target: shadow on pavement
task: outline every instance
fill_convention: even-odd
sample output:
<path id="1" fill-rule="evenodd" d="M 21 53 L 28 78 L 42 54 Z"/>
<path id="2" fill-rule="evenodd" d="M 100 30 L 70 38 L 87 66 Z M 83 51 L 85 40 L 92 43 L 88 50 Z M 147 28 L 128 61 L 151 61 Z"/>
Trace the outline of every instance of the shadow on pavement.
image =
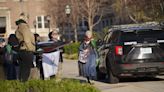
<path id="1" fill-rule="evenodd" d="M 152 77 L 139 77 L 137 78 L 120 78 L 119 83 L 133 82 L 143 82 L 156 81 L 164 81 L 164 78 Z M 97 81 L 105 83 L 109 83 L 108 82 L 107 78 L 98 80 Z"/>
<path id="2" fill-rule="evenodd" d="M 120 79 L 121 84 L 122 83 L 127 82 L 143 82 L 156 81 L 164 81 L 164 79 L 155 77 L 140 77 L 138 78 L 124 78 Z"/>

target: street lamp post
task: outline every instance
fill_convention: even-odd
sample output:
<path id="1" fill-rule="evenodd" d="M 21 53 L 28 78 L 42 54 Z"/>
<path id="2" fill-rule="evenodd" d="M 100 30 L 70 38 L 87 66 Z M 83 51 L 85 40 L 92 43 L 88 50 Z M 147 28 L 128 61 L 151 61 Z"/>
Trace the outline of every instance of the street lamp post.
<path id="1" fill-rule="evenodd" d="M 65 12 L 67 16 L 67 22 L 68 32 L 69 42 L 71 39 L 70 30 L 69 23 L 69 19 L 71 11 L 71 6 L 70 5 L 66 5 L 65 10 Z"/>
<path id="2" fill-rule="evenodd" d="M 48 24 L 49 32 L 50 34 L 50 23 L 51 17 L 52 16 L 48 15 L 46 17 Z"/>

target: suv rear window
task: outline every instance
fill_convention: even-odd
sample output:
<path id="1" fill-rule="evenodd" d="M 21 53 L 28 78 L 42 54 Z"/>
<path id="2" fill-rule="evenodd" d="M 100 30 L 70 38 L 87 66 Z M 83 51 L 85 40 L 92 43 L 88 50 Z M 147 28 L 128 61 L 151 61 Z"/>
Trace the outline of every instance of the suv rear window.
<path id="1" fill-rule="evenodd" d="M 124 42 L 125 45 L 128 44 L 126 45 L 130 44 L 128 45 L 138 43 L 143 43 L 144 41 L 151 42 L 149 43 L 154 42 L 158 42 L 158 40 L 164 40 L 164 31 L 160 30 L 136 30 L 138 31 L 134 31 L 128 32 L 129 31 L 125 32 L 127 31 L 122 31 L 122 33 L 120 39 L 121 42 Z"/>

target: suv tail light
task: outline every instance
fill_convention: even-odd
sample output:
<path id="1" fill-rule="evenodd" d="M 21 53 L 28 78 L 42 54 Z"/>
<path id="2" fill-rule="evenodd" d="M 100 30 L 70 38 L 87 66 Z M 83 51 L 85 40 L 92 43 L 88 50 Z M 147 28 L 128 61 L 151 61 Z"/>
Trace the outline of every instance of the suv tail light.
<path id="1" fill-rule="evenodd" d="M 118 55 L 123 55 L 123 46 L 115 46 L 115 54 Z"/>

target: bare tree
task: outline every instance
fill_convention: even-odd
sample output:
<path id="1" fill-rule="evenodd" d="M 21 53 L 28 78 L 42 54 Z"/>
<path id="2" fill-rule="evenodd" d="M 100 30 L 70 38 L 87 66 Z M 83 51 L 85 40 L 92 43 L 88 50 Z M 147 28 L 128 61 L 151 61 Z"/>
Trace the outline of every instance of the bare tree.
<path id="1" fill-rule="evenodd" d="M 68 20 L 67 16 L 68 17 L 65 12 L 65 9 L 66 5 L 69 5 L 67 4 L 71 5 L 71 12 L 69 18 L 70 19 L 69 24 L 71 24 L 73 29 L 74 29 L 74 33 L 75 33 L 74 37 L 76 42 L 77 42 L 77 23 L 79 22 L 78 19 L 79 21 L 78 11 L 79 13 L 78 9 L 78 5 L 76 1 L 77 0 L 66 0 L 68 1 L 60 0 L 47 0 L 47 1 L 44 8 L 45 8 L 47 15 L 48 13 L 51 17 L 52 23 L 51 21 L 51 26 L 53 26 L 53 28 L 58 28 L 59 26 L 62 31 L 63 31 L 62 34 L 67 33 L 65 32 L 64 31 L 66 27 L 66 24 L 68 27 Z"/>
<path id="2" fill-rule="evenodd" d="M 127 5 L 127 2 L 129 1 L 125 0 L 124 0 L 125 10 L 128 16 L 133 22 L 138 23 L 138 22 L 131 14 Z"/>
<path id="3" fill-rule="evenodd" d="M 114 13 L 116 17 L 115 21 L 116 19 L 115 23 L 116 21 L 116 24 L 120 24 L 129 23 L 132 21 L 129 19 L 129 14 L 131 18 L 132 16 L 131 17 L 130 13 L 126 4 L 127 0 L 114 0 L 113 3 L 112 8 L 113 6 Z"/>
<path id="4" fill-rule="evenodd" d="M 50 24 L 53 24 L 53 26 L 57 27 L 57 21 L 56 23 L 57 19 L 58 16 L 56 15 L 58 11 L 58 0 L 47 0 L 47 1 L 44 8 L 45 9 L 47 14 L 51 16 L 51 20 L 53 20 L 50 22 L 54 22 Z M 54 17 L 54 15 L 55 15 L 55 16 Z"/>
<path id="5" fill-rule="evenodd" d="M 107 0 L 71 0 L 71 4 L 73 8 L 72 9 L 72 25 L 74 29 L 75 37 L 75 41 L 77 41 L 77 27 L 79 23 L 80 20 L 81 22 L 84 18 L 88 23 L 90 32 L 91 31 L 93 31 L 94 26 L 95 26 L 100 22 L 103 15 L 103 8 L 104 8 L 102 4 L 106 1 L 109 1 Z M 94 18 L 98 17 L 97 18 L 97 19 Z"/>
<path id="6" fill-rule="evenodd" d="M 79 22 L 81 16 L 80 11 L 77 0 L 71 0 L 72 13 L 71 11 L 72 17 L 71 15 L 72 19 L 72 27 L 74 31 L 74 34 L 75 42 L 78 42 L 78 36 L 77 29 Z"/>
<path id="7" fill-rule="evenodd" d="M 51 24 L 53 28 L 58 28 L 58 27 L 63 25 L 65 23 L 66 19 L 65 12 L 64 13 L 65 5 L 64 3 L 61 3 L 61 0 L 47 0 L 47 1 L 44 8 L 47 14 L 49 14 L 51 17 Z"/>
<path id="8" fill-rule="evenodd" d="M 120 16 L 121 19 L 127 18 L 127 17 L 135 23 L 149 21 L 162 20 L 164 17 L 164 1 L 162 0 L 148 0 L 150 1 L 144 0 L 115 0 L 113 4 L 113 8 L 116 12 L 116 15 Z M 123 22 L 126 23 L 127 23 L 127 21 Z"/>
<path id="9" fill-rule="evenodd" d="M 103 11 L 101 10 L 103 10 L 101 5 L 102 5 L 103 2 L 107 0 L 77 0 L 79 3 L 80 10 L 83 17 L 88 21 L 89 29 L 91 31 L 93 31 L 94 26 L 96 26 L 100 21 L 102 17 L 103 13 Z M 99 15 L 99 17 L 95 22 L 95 18 L 98 17 Z"/>

